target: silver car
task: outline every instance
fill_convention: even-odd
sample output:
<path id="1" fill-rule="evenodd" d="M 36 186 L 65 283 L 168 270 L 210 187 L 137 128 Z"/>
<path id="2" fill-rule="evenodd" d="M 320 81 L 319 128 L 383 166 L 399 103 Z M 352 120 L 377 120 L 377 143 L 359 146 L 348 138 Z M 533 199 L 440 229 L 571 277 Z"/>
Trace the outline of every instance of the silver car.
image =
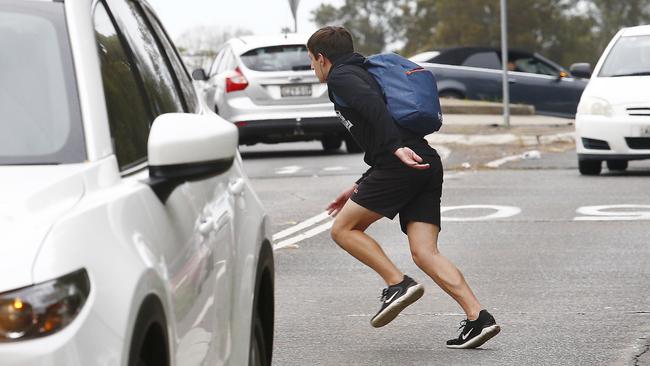
<path id="1" fill-rule="evenodd" d="M 337 150 L 345 139 L 348 152 L 360 152 L 358 145 L 348 136 L 347 131 L 339 121 L 328 96 L 326 84 L 320 83 L 311 68 L 306 46 L 307 36 L 296 34 L 287 34 L 276 36 L 248 36 L 231 39 L 219 51 L 209 71 L 198 69 L 193 72 L 194 79 L 202 81 L 203 94 L 211 108 L 223 118 L 232 122 L 239 128 L 240 144 L 272 143 L 298 141 L 321 140 L 324 150 Z"/>

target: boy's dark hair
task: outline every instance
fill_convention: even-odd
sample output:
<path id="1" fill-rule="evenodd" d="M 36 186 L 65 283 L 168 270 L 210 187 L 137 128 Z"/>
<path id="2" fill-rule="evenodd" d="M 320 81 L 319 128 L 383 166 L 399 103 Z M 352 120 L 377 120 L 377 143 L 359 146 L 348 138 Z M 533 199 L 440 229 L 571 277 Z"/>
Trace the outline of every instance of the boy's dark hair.
<path id="1" fill-rule="evenodd" d="M 341 55 L 348 54 L 354 52 L 354 49 L 352 37 L 349 31 L 343 27 L 327 26 L 315 32 L 309 39 L 307 43 L 308 50 L 314 55 L 322 54 L 332 62 Z"/>

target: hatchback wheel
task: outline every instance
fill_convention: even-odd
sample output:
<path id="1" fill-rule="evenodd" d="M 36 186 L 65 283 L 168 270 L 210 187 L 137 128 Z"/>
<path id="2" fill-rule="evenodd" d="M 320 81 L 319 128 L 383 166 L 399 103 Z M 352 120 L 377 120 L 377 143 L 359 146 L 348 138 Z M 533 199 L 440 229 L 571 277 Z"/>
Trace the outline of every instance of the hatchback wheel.
<path id="1" fill-rule="evenodd" d="M 578 162 L 579 166 L 579 170 L 582 175 L 597 175 L 601 173 L 602 165 L 602 161 L 594 160 L 579 160 Z"/>
<path id="2" fill-rule="evenodd" d="M 342 140 L 340 138 L 336 137 L 326 137 L 321 140 L 321 142 L 324 150 L 328 151 L 335 150 L 339 149 L 340 148 L 342 144 Z"/>
<path id="3" fill-rule="evenodd" d="M 255 316 L 253 320 L 253 336 L 250 343 L 249 360 L 249 366 L 268 366 L 268 361 L 266 353 L 266 346 L 265 341 L 263 324 L 262 320 L 257 311 L 255 311 Z"/>
<path id="4" fill-rule="evenodd" d="M 626 160 L 608 160 L 607 163 L 608 170 L 613 171 L 625 171 L 628 167 L 628 161 Z"/>

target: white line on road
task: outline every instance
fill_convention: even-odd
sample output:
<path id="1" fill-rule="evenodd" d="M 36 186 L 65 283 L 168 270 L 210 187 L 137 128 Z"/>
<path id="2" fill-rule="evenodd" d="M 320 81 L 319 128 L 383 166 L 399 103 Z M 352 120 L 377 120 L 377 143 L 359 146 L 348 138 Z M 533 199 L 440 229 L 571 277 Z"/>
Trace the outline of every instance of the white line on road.
<path id="1" fill-rule="evenodd" d="M 518 155 L 509 156 L 489 162 L 484 166 L 491 168 L 497 168 L 502 165 L 508 162 L 512 161 L 523 160 L 521 159 L 528 160 L 534 160 L 542 158 L 540 152 L 536 150 L 531 150 L 533 151 L 528 151 Z"/>
<path id="2" fill-rule="evenodd" d="M 514 156 L 509 156 L 489 162 L 485 165 L 490 168 L 497 168 L 502 165 L 508 162 L 520 160 L 521 159 L 521 155 L 516 155 Z"/>
<path id="3" fill-rule="evenodd" d="M 299 166 L 285 166 L 287 167 L 283 167 L 276 169 L 276 174 L 282 174 L 280 175 L 290 174 L 294 174 L 303 169 Z"/>
<path id="4" fill-rule="evenodd" d="M 273 249 L 276 250 L 291 246 L 303 240 L 310 238 L 323 232 L 331 228 L 334 222 L 335 221 L 331 220 L 314 228 L 306 232 L 293 237 L 275 244 Z"/>
<path id="5" fill-rule="evenodd" d="M 322 170 L 325 171 L 346 171 L 351 169 L 347 167 L 338 166 L 334 166 L 332 167 L 327 167 Z"/>
<path id="6" fill-rule="evenodd" d="M 281 231 L 272 236 L 272 240 L 274 241 L 288 236 L 318 223 L 324 220 L 329 217 L 328 212 L 324 212 L 320 214 L 310 218 L 298 224 Z"/>

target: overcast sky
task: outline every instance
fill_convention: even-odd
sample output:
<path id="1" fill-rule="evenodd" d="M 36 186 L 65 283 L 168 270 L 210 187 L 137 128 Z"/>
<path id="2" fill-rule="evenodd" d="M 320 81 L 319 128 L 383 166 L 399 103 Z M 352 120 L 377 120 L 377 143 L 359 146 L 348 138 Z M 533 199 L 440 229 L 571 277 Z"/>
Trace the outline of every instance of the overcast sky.
<path id="1" fill-rule="evenodd" d="M 186 30 L 198 26 L 216 26 L 247 29 L 256 34 L 280 33 L 283 27 L 293 28 L 293 19 L 288 0 L 149 0 L 172 38 L 176 38 Z M 312 17 L 311 12 L 321 4 L 326 3 L 340 6 L 345 0 L 300 0 L 298 8 L 298 29 L 300 33 L 310 33 L 316 30 L 316 26 L 310 21 Z"/>

